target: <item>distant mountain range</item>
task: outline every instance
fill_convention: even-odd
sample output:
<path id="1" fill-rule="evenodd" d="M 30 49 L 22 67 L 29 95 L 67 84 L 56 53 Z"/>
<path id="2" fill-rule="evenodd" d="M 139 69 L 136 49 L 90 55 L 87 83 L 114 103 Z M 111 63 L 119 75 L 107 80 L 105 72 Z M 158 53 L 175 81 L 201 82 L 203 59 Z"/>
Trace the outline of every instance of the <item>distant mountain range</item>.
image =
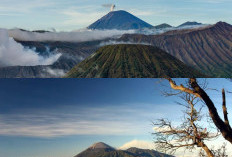
<path id="1" fill-rule="evenodd" d="M 172 26 L 168 24 L 164 23 L 165 24 L 161 24 L 153 27 L 156 29 L 162 29 L 171 28 Z"/>
<path id="2" fill-rule="evenodd" d="M 186 64 L 194 67 L 205 74 L 214 77 L 232 77 L 232 25 L 222 22 L 218 22 L 217 24 L 210 26 L 192 29 L 179 30 L 171 31 L 158 35 L 149 35 L 127 34 L 122 36 L 119 40 L 120 41 L 128 42 L 127 41 L 139 43 L 148 43 L 154 46 L 159 47 Z"/>
<path id="3" fill-rule="evenodd" d="M 100 142 L 91 146 L 84 151 L 74 157 L 173 157 L 173 156 L 165 154 L 152 150 L 148 150 L 135 148 L 131 148 L 126 150 L 117 150 L 114 148 L 104 143 Z"/>
<path id="4" fill-rule="evenodd" d="M 112 11 L 95 22 L 86 28 L 89 28 L 87 29 L 100 30 L 108 30 L 112 29 L 123 30 L 129 30 L 138 29 L 151 28 L 160 29 L 171 28 L 172 26 L 166 23 L 155 26 L 153 26 L 150 24 L 127 12 L 123 10 L 118 10 L 120 11 Z M 188 21 L 178 26 L 178 28 L 180 27 L 193 26 L 202 25 L 202 23 L 194 22 L 190 22 Z"/>
<path id="5" fill-rule="evenodd" d="M 145 45 L 120 44 L 122 45 L 114 45 L 106 46 L 101 48 L 95 53 L 85 60 L 73 68 L 67 75 L 67 77 L 76 78 L 138 78 L 152 78 L 175 77 L 206 77 L 206 76 L 186 65 L 172 56 L 160 49 L 156 47 Z"/>
<path id="6" fill-rule="evenodd" d="M 202 23 L 194 22 L 188 22 L 190 21 L 186 22 L 178 26 L 179 27 L 192 26 L 197 26 L 204 25 Z"/>
<path id="7" fill-rule="evenodd" d="M 100 29 L 98 30 L 111 29 L 126 30 L 135 29 L 150 28 L 153 26 L 149 24 L 140 19 L 133 15 L 125 11 L 121 10 L 117 11 L 114 11 L 110 12 L 106 15 L 92 24 L 87 28 L 92 29 Z"/>
<path id="8" fill-rule="evenodd" d="M 63 54 L 61 58 L 52 65 L 46 66 L 22 66 L 0 67 L 0 78 L 33 78 L 38 77 L 42 78 L 49 77 L 60 77 L 53 71 L 49 71 L 48 69 L 60 70 L 64 73 L 66 73 L 72 69 L 72 77 L 96 77 L 101 76 L 107 77 L 106 74 L 100 70 L 102 67 L 97 70 L 98 75 L 94 75 L 94 72 L 90 69 L 86 69 L 89 66 L 94 66 L 95 61 L 92 60 L 99 56 L 101 60 L 100 65 L 104 65 L 104 70 L 111 72 L 108 77 L 158 77 L 166 76 L 167 72 L 169 72 L 171 67 L 166 66 L 167 61 L 152 63 L 148 62 L 148 59 L 144 56 L 138 56 L 139 53 L 144 51 L 144 47 L 135 46 L 134 48 L 130 47 L 133 45 L 127 45 L 124 52 L 120 51 L 118 52 L 122 55 L 126 54 L 127 50 L 136 49 L 135 54 L 128 52 L 131 54 L 130 58 L 113 59 L 113 63 L 117 63 L 121 66 L 114 66 L 110 64 L 103 64 L 106 59 L 101 55 L 85 60 L 87 58 L 98 50 L 101 45 L 101 43 L 115 41 L 119 43 L 128 43 L 145 44 L 154 46 L 156 50 L 152 49 L 149 50 L 147 55 L 153 58 L 157 58 L 152 52 L 159 52 L 161 50 L 168 53 L 166 58 L 161 58 L 167 60 L 171 55 L 178 61 L 178 65 L 184 64 L 185 67 L 190 67 L 194 69 L 205 76 L 214 77 L 232 77 L 232 25 L 222 22 L 212 25 L 207 26 L 197 22 L 187 22 L 179 26 L 179 28 L 173 27 L 165 23 L 157 26 L 152 26 L 131 14 L 125 11 L 115 11 L 108 14 L 89 27 L 91 29 L 118 29 L 122 30 L 133 29 L 140 29 L 149 32 L 143 34 L 149 34 L 156 31 L 161 34 L 155 35 L 131 34 L 125 34 L 117 40 L 108 38 L 109 39 L 83 42 L 50 42 L 46 41 L 42 42 L 34 41 L 17 41 L 27 48 L 33 49 L 42 56 L 47 56 L 46 48 L 48 48 L 52 51 L 56 49 L 58 52 Z M 84 65 L 86 74 L 74 72 L 73 67 L 79 67 Z M 112 47 L 108 50 L 104 48 L 104 53 L 107 57 L 110 54 L 114 55 Z M 160 69 L 156 63 L 167 67 L 166 73 L 163 72 L 166 70 L 159 71 Z M 179 77 L 186 76 L 187 72 L 186 71 L 177 75 L 170 74 L 168 75 Z M 117 68 L 119 75 L 112 74 L 112 68 Z M 137 66 L 145 69 L 145 73 L 140 73 Z M 46 33 L 47 31 L 41 30 L 37 30 L 36 33 Z M 134 63 L 127 60 L 132 58 L 135 59 Z M 158 71 L 152 73 L 153 68 Z M 187 27 L 189 26 L 198 26 L 196 27 Z M 155 67 L 151 67 L 153 63 Z M 108 69 L 105 65 L 109 65 Z M 176 66 L 177 69 L 181 67 Z"/>

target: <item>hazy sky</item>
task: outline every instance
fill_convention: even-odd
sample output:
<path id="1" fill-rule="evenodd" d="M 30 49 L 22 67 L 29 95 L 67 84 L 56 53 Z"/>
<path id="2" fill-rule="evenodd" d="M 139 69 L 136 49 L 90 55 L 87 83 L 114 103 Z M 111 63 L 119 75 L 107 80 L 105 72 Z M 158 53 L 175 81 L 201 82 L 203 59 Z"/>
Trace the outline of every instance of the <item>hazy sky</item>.
<path id="1" fill-rule="evenodd" d="M 54 28 L 58 30 L 73 30 L 86 27 L 104 15 L 109 12 L 109 8 L 103 8 L 102 4 L 114 3 L 118 7 L 115 9 L 126 10 L 132 13 L 153 25 L 164 23 L 168 23 L 175 26 L 187 21 L 196 21 L 204 23 L 215 23 L 219 21 L 224 21 L 230 23 L 232 23 L 230 15 L 232 14 L 232 5 L 231 0 L 159 0 L 89 0 L 16 0 L 0 0 L 0 15 L 1 27 L 6 28 L 13 28 L 18 27 L 26 29 L 49 29 Z"/>
<path id="2" fill-rule="evenodd" d="M 72 157 L 92 144 L 101 141 L 118 148 L 128 142 L 136 140 L 148 142 L 152 143 L 152 121 L 159 118 L 167 118 L 172 119 L 176 124 L 180 121 L 182 113 L 182 107 L 174 103 L 180 99 L 176 97 L 163 97 L 162 92 L 170 89 L 166 81 L 162 81 L 158 79 L 64 79 L 23 79 L 17 80 L 3 79 L 0 83 L 0 157 Z M 208 79 L 208 87 L 220 89 L 224 87 L 228 90 L 232 90 L 232 82 L 225 79 Z M 210 94 L 217 105 L 219 111 L 221 114 L 221 96 L 220 91 L 211 90 Z M 228 97 L 228 105 L 232 102 L 230 99 L 231 93 Z M 231 104 L 227 110 L 231 111 Z M 183 82 L 181 78 L 178 82 Z"/>

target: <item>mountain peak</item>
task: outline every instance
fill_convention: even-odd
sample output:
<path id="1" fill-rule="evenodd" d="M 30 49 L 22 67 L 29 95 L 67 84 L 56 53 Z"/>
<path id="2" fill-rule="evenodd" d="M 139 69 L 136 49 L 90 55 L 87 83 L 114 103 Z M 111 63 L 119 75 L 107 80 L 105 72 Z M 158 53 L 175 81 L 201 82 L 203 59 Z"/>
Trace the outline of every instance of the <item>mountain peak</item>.
<path id="1" fill-rule="evenodd" d="M 174 157 L 169 155 L 157 152 L 153 150 L 146 150 L 134 148 L 129 149 L 124 151 L 125 150 L 117 150 L 106 144 L 102 142 L 101 142 L 93 144 L 90 148 L 89 148 L 82 152 L 76 155 L 75 157 L 111 157 L 137 157 L 142 155 L 140 154 L 144 154 L 141 156 L 158 157 L 156 156 L 170 157 Z"/>
<path id="2" fill-rule="evenodd" d="M 231 25 L 225 22 L 220 21 L 216 23 L 215 26 L 218 27 L 231 27 Z"/>
<path id="3" fill-rule="evenodd" d="M 188 21 L 184 23 L 177 27 L 189 26 L 198 25 L 202 25 L 202 23 L 194 22 L 196 21 L 190 22 L 192 21 Z"/>
<path id="4" fill-rule="evenodd" d="M 102 142 L 97 142 L 99 143 L 96 143 L 89 147 L 89 149 L 114 149 L 114 148 Z"/>
<path id="5" fill-rule="evenodd" d="M 145 22 L 137 17 L 126 11 L 122 10 L 117 10 L 119 11 L 112 11 L 110 12 L 106 15 L 89 26 L 88 29 L 97 29 L 101 30 L 106 29 L 113 29 L 124 30 L 137 29 L 146 28 L 150 28 L 153 26 Z"/>

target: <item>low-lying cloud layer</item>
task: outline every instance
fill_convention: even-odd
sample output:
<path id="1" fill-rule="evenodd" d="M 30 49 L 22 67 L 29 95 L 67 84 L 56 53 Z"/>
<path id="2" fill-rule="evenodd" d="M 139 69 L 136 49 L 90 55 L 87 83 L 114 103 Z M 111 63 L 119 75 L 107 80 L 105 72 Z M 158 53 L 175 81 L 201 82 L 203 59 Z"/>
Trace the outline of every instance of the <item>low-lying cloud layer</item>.
<path id="1" fill-rule="evenodd" d="M 120 41 L 112 40 L 108 40 L 110 41 L 102 42 L 101 42 L 99 46 L 101 47 L 104 46 L 111 45 L 126 44 L 130 44 L 128 45 L 133 44 L 131 45 L 135 44 L 146 45 L 151 45 L 151 44 L 147 42 L 148 43 L 144 42 L 133 42 L 127 41 L 129 42 Z"/>
<path id="2" fill-rule="evenodd" d="M 0 66 L 4 67 L 5 66 L 27 66 L 46 65 L 50 65 L 57 61 L 61 55 L 60 53 L 51 55 L 49 57 L 45 57 L 41 56 L 37 53 L 31 49 L 24 48 L 21 44 L 17 43 L 13 38 L 9 37 L 8 31 L 4 29 L 0 29 Z"/>
<path id="3" fill-rule="evenodd" d="M 84 29 L 71 32 L 52 32 L 38 33 L 34 32 L 24 31 L 17 29 L 12 29 L 14 30 L 9 30 L 9 35 L 15 39 L 21 41 L 58 41 L 77 42 L 82 42 L 87 41 L 100 40 L 108 38 L 112 38 L 120 36 L 126 33 L 133 33 L 136 31 L 132 30 L 125 31 L 117 30 L 92 30 Z"/>

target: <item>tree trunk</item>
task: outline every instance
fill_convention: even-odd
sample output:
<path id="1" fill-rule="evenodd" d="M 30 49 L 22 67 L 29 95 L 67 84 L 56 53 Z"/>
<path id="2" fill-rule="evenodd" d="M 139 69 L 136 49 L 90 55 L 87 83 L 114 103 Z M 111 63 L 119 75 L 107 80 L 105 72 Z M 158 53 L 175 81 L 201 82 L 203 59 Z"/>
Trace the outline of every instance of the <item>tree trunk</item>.
<path id="1" fill-rule="evenodd" d="M 203 143 L 202 147 L 206 153 L 208 157 L 214 157 L 214 156 L 210 149 L 204 144 Z"/>
<path id="2" fill-rule="evenodd" d="M 220 117 L 214 104 L 207 94 L 206 93 L 197 83 L 196 79 L 190 79 L 190 84 L 192 88 L 193 88 L 195 93 L 199 94 L 200 97 L 205 103 L 208 108 L 210 117 L 211 117 L 214 123 L 220 131 L 221 132 L 223 137 L 232 144 L 232 129 L 226 125 L 222 119 Z"/>

